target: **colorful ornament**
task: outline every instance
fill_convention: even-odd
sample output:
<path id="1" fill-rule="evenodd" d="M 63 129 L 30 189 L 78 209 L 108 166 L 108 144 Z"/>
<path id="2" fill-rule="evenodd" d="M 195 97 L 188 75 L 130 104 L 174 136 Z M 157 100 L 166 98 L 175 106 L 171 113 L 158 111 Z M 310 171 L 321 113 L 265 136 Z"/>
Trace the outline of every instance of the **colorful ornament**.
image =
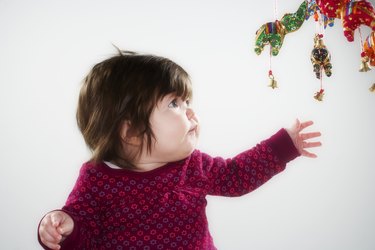
<path id="1" fill-rule="evenodd" d="M 346 1 L 344 0 L 316 0 L 317 5 L 319 6 L 320 12 L 330 18 L 340 18 L 340 9 L 343 1 Z"/>
<path id="2" fill-rule="evenodd" d="M 283 15 L 280 21 L 278 20 L 264 24 L 256 31 L 255 52 L 258 55 L 260 55 L 264 48 L 264 46 L 269 44 L 271 47 L 271 52 L 273 56 L 277 56 L 282 46 L 285 35 L 289 33 L 293 32 L 299 29 L 302 25 L 305 19 L 307 7 L 307 1 L 303 1 L 303 2 L 295 13 L 290 13 Z"/>
<path id="3" fill-rule="evenodd" d="M 314 16 L 315 23 L 316 22 L 318 22 L 319 16 L 318 17 L 318 12 L 322 13 L 321 14 L 321 17 L 324 25 L 324 29 L 326 29 L 327 26 L 331 26 L 330 27 L 334 26 L 334 19 L 336 18 L 330 18 L 325 15 L 321 12 L 319 7 L 315 0 L 310 0 L 308 3 L 307 12 L 306 10 L 306 15 L 305 19 L 307 20 L 311 17 L 309 16 Z"/>
<path id="4" fill-rule="evenodd" d="M 342 24 L 345 36 L 349 42 L 354 41 L 354 31 L 361 25 L 365 25 L 369 27 L 375 32 L 375 14 L 374 9 L 370 2 L 366 0 L 361 0 L 357 1 L 353 0 L 316 0 L 321 12 L 329 18 L 339 18 L 342 20 Z"/>
<path id="5" fill-rule="evenodd" d="M 327 26 L 333 27 L 335 18 L 341 19 L 345 37 L 351 43 L 354 39 L 354 31 L 362 25 L 366 25 L 374 31 L 369 35 L 363 44 L 361 35 L 361 43 L 362 47 L 360 72 L 366 72 L 371 70 L 370 65 L 375 67 L 375 12 L 371 3 L 367 0 L 304 0 L 301 4 L 296 12 L 286 14 L 279 20 L 275 17 L 275 21 L 264 24 L 257 30 L 254 50 L 259 56 L 266 45 L 270 45 L 270 67 L 269 71 L 270 87 L 277 88 L 277 83 L 271 69 L 271 60 L 272 56 L 277 56 L 282 46 L 286 34 L 296 31 L 302 26 L 303 22 L 313 16 L 315 21 L 320 26 L 314 38 L 314 48 L 311 53 L 311 60 L 316 77 L 321 80 L 321 87 L 319 91 L 315 93 L 314 98 L 320 101 L 323 101 L 324 91 L 322 84 L 322 75 L 323 71 L 329 77 L 332 73 L 332 65 L 330 62 L 331 57 L 329 52 L 323 42 L 323 33 Z M 375 93 L 375 82 L 369 90 Z"/>
<path id="6" fill-rule="evenodd" d="M 361 56 L 362 58 L 362 62 L 369 63 L 370 63 L 371 66 L 375 66 L 375 32 L 371 32 L 371 34 L 366 38 L 364 43 L 363 43 Z"/>
<path id="7" fill-rule="evenodd" d="M 321 80 L 321 73 L 323 68 L 325 73 L 329 78 L 331 76 L 332 72 L 331 73 L 332 65 L 330 62 L 331 56 L 329 52 L 324 44 L 323 39 L 322 40 L 323 36 L 322 34 L 316 34 L 314 38 L 314 47 L 311 53 L 311 61 L 313 65 L 313 70 L 315 73 L 317 78 Z"/>

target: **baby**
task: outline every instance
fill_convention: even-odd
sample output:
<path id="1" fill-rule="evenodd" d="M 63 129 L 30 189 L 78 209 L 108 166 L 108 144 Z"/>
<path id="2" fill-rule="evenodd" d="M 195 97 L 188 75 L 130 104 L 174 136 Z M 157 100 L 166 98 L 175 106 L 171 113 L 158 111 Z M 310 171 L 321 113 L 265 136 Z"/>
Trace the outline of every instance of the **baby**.
<path id="1" fill-rule="evenodd" d="M 45 249 L 118 249 L 216 249 L 209 231 L 205 208 L 207 195 L 240 196 L 251 192 L 277 174 L 285 169 L 286 163 L 301 155 L 309 157 L 317 156 L 305 150 L 307 148 L 320 146 L 321 142 L 309 142 L 305 140 L 320 136 L 320 132 L 302 133 L 303 129 L 311 125 L 312 121 L 299 123 L 298 119 L 291 129 L 282 129 L 268 139 L 261 142 L 254 147 L 230 159 L 211 156 L 195 149 L 199 134 L 199 122 L 190 104 L 192 88 L 187 72 L 181 67 L 167 58 L 124 51 L 95 65 L 84 80 L 80 93 L 77 111 L 77 123 L 86 143 L 92 152 L 92 158 L 82 166 L 78 179 L 63 208 L 47 213 L 41 221 L 38 230 L 38 240 Z"/>

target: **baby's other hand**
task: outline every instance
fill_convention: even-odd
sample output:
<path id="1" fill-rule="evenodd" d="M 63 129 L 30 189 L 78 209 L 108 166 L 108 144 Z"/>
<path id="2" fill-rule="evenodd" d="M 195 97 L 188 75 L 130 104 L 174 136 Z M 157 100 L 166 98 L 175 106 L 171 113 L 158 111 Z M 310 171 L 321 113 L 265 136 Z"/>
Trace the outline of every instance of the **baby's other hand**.
<path id="1" fill-rule="evenodd" d="M 52 211 L 45 216 L 42 220 L 39 227 L 39 235 L 42 242 L 46 246 L 51 249 L 56 250 L 60 249 L 61 246 L 59 245 L 66 237 L 72 233 L 74 226 L 74 222 L 72 218 L 66 213 L 62 211 Z"/>
<path id="2" fill-rule="evenodd" d="M 307 142 L 306 140 L 313 138 L 315 138 L 321 136 L 320 132 L 301 133 L 301 131 L 307 127 L 312 125 L 313 121 L 302 122 L 302 123 L 297 119 L 295 123 L 290 129 L 286 129 L 293 142 L 299 153 L 303 156 L 304 156 L 312 158 L 316 158 L 318 156 L 304 149 L 306 148 L 317 147 L 318 147 L 322 145 L 320 141 L 314 142 Z"/>

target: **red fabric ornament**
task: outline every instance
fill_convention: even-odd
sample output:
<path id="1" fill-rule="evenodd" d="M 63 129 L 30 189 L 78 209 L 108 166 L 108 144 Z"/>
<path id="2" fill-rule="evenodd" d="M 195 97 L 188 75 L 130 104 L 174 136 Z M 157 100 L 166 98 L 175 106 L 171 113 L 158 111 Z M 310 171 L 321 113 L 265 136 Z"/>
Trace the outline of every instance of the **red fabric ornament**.
<path id="1" fill-rule="evenodd" d="M 354 31 L 361 25 L 365 25 L 369 27 L 375 32 L 375 12 L 373 7 L 371 3 L 366 0 L 357 0 L 359 1 L 351 0 L 316 0 L 321 12 L 325 15 L 330 18 L 339 18 L 342 20 L 342 24 L 345 36 L 350 43 L 354 40 Z"/>

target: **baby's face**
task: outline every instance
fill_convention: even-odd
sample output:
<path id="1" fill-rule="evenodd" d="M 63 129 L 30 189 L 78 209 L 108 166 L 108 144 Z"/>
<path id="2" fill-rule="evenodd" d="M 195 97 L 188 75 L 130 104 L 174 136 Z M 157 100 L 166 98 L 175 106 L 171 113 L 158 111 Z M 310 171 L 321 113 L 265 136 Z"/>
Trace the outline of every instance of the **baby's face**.
<path id="1" fill-rule="evenodd" d="M 156 139 L 151 151 L 152 156 L 158 159 L 170 162 L 181 160 L 191 154 L 195 148 L 198 140 L 199 132 L 199 122 L 193 110 L 189 106 L 189 100 L 185 100 L 172 94 L 168 94 L 164 98 L 160 100 L 151 114 L 150 119 L 151 127 Z"/>

